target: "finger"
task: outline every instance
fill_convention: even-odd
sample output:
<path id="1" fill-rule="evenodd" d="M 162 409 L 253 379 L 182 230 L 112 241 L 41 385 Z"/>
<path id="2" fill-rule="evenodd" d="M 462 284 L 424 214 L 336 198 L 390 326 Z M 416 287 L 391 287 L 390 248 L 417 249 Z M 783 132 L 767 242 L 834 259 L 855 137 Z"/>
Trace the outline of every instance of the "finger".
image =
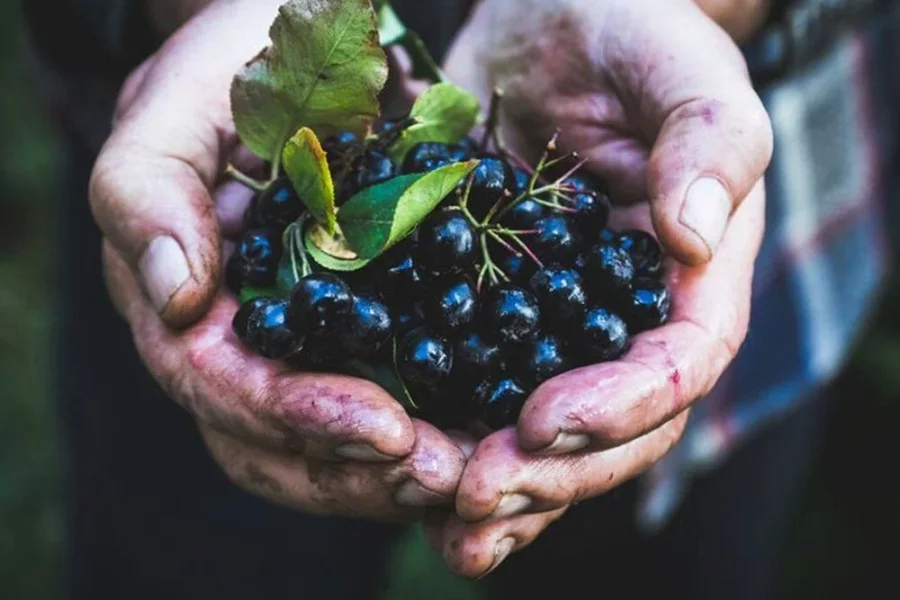
<path id="1" fill-rule="evenodd" d="M 450 504 L 465 463 L 462 453 L 436 429 L 422 421 L 416 421 L 417 441 L 409 456 L 402 460 L 384 464 L 366 464 L 358 462 L 331 463 L 317 461 L 301 454 L 278 452 L 251 445 L 209 427 L 201 426 L 201 432 L 211 453 L 232 481 L 244 489 L 277 504 L 318 515 L 351 517 L 395 521 L 421 518 L 426 508 Z"/>
<path id="2" fill-rule="evenodd" d="M 222 185 L 216 194 L 216 215 L 222 235 L 227 239 L 237 239 L 243 231 L 245 226 L 245 215 L 254 193 L 241 183 L 232 181 Z"/>
<path id="3" fill-rule="evenodd" d="M 183 331 L 173 331 L 166 327 L 139 291 L 132 272 L 109 244 L 104 244 L 104 256 L 107 285 L 117 307 L 130 324 L 136 347 L 144 363 L 167 394 L 202 422 L 235 437 L 275 448 L 301 449 L 313 443 L 337 457 L 373 461 L 392 460 L 409 454 L 415 440 L 415 431 L 403 407 L 378 386 L 365 380 L 334 375 L 299 373 L 278 362 L 263 359 L 242 345 L 231 330 L 231 321 L 237 309 L 236 300 L 224 294 L 218 296 L 210 310 L 198 323 Z"/>
<path id="4" fill-rule="evenodd" d="M 441 543 L 440 550 L 449 568 L 458 575 L 470 578 L 483 578 L 496 569 L 511 554 L 519 551 L 531 544 L 549 525 L 563 516 L 567 509 L 563 508 L 547 512 L 520 516 L 487 523 L 470 524 L 454 515 L 447 517 L 441 525 L 439 537 Z"/>
<path id="5" fill-rule="evenodd" d="M 224 158 L 236 143 L 229 105 L 229 85 L 236 70 L 265 44 L 265 35 L 276 8 L 265 3 L 235 2 L 222 6 L 217 5 L 173 37 L 126 87 L 113 131 L 96 161 L 90 183 L 91 209 L 102 232 L 140 275 L 141 286 L 157 311 L 169 325 L 182 326 L 197 319 L 210 304 L 218 288 L 221 268 L 219 230 L 210 193 Z"/>
<path id="6" fill-rule="evenodd" d="M 592 444 L 607 447 L 624 443 L 655 429 L 681 412 L 710 391 L 738 351 L 746 334 L 749 315 L 753 268 L 764 226 L 764 196 L 761 183 L 738 211 L 717 256 L 704 267 L 673 269 L 670 280 L 673 302 L 671 321 L 667 325 L 636 336 L 629 352 L 620 360 L 573 370 L 545 383 L 534 392 L 524 407 L 518 423 L 519 440 L 524 449 L 534 452 L 559 453 L 575 451 Z"/>
<path id="7" fill-rule="evenodd" d="M 743 58 L 729 37 L 691 2 L 674 2 L 651 18 L 640 17 L 644 25 L 631 27 L 638 37 L 611 41 L 612 71 L 618 89 L 630 99 L 647 122 L 651 139 L 655 139 L 647 168 L 647 186 L 651 201 L 655 228 L 660 239 L 674 257 L 687 264 L 697 265 L 709 261 L 722 241 L 730 215 L 762 176 L 770 161 L 773 147 L 773 134 L 767 114 L 750 81 Z M 634 68 L 633 57 L 636 47 L 644 54 L 643 62 L 659 68 Z"/>
<path id="8" fill-rule="evenodd" d="M 555 510 L 604 493 L 643 473 L 668 453 L 682 435 L 688 415 L 687 410 L 658 429 L 628 443 L 611 449 L 566 456 L 535 456 L 524 451 L 518 446 L 513 429 L 502 430 L 480 444 L 464 473 L 458 492 L 456 504 L 457 512 L 462 519 L 472 522 L 505 519 L 515 515 Z"/>

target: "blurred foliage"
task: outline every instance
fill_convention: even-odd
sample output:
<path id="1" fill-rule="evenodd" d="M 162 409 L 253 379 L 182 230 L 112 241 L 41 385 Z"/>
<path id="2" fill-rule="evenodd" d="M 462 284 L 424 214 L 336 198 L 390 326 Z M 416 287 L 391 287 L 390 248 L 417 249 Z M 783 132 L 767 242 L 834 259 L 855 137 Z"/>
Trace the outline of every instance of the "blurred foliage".
<path id="1" fill-rule="evenodd" d="M 53 239 L 49 227 L 57 151 L 54 134 L 29 88 L 27 74 L 16 60 L 21 25 L 17 2 L 0 2 L 0 143 L 3 159 L 0 163 L 0 598 L 7 600 L 41 600 L 59 597 L 62 537 L 58 448 L 51 395 L 51 350 L 52 318 L 48 293 L 52 285 Z M 900 314 L 891 309 L 900 303 L 900 280 L 890 285 L 883 309 L 839 383 L 829 433 L 801 512 L 789 534 L 789 542 L 783 562 L 780 597 L 793 600 L 865 597 L 887 585 L 898 555 L 900 493 L 892 480 L 891 458 L 897 454 L 893 444 L 900 421 Z M 393 578 L 383 600 L 430 598 L 437 600 L 480 600 L 476 586 L 448 575 L 439 558 L 425 545 L 419 528 L 413 528 L 392 557 Z"/>
<path id="2" fill-rule="evenodd" d="M 58 587 L 61 535 L 57 453 L 51 407 L 50 303 L 47 292 L 50 283 L 52 239 L 45 213 L 51 209 L 50 195 L 52 190 L 55 160 L 54 137 L 27 86 L 28 78 L 17 58 L 20 24 L 17 2 L 0 3 L 0 122 L 0 216 L 0 599 L 37 599 L 54 597 Z"/>

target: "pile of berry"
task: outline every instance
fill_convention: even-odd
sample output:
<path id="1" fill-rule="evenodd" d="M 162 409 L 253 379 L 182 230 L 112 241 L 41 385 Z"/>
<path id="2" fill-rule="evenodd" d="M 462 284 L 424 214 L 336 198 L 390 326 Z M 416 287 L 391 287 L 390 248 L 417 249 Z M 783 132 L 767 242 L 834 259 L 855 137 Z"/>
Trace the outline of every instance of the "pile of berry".
<path id="1" fill-rule="evenodd" d="M 482 152 L 468 137 L 457 144 L 421 143 L 408 152 L 402 165 L 395 164 L 384 149 L 397 125 L 383 127 L 375 143 L 345 133 L 322 143 L 335 179 L 337 206 L 361 190 L 404 174 L 429 172 L 456 162 L 479 159 L 476 169 L 409 236 L 359 271 L 338 273 L 313 263 L 288 296 L 265 295 L 246 300 L 232 322 L 237 336 L 264 357 L 284 361 L 300 370 L 339 371 L 350 362 L 389 365 L 420 416 L 442 427 L 465 427 L 477 422 L 493 430 L 514 424 L 528 395 L 544 381 L 573 368 L 619 358 L 628 350 L 630 337 L 665 323 L 670 313 L 671 296 L 663 281 L 662 251 L 652 235 L 642 231 L 613 231 L 606 226 L 611 206 L 601 186 L 574 169 L 547 178 L 563 162 L 551 160 L 548 152 L 534 171 L 514 168 L 504 156 Z M 257 195 L 247 213 L 247 230 L 227 266 L 226 283 L 235 293 L 250 287 L 273 286 L 284 254 L 284 229 L 302 218 L 305 208 L 287 178 L 278 179 Z"/>

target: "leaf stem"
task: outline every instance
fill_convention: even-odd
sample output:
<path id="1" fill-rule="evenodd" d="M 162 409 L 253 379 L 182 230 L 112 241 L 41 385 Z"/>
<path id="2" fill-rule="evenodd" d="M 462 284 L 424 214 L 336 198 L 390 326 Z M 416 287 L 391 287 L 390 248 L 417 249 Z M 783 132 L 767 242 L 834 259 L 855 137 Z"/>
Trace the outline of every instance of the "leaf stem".
<path id="1" fill-rule="evenodd" d="M 268 183 L 254 179 L 240 171 L 233 164 L 228 164 L 225 170 L 225 174 L 232 179 L 253 190 L 259 192 L 264 191 Z"/>

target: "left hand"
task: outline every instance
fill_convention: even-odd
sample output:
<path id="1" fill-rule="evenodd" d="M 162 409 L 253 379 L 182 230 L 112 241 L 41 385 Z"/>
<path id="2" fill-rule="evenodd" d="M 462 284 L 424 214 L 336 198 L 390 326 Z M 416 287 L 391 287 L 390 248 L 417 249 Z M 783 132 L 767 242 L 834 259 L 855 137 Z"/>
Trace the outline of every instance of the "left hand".
<path id="1" fill-rule="evenodd" d="M 675 302 L 669 324 L 638 336 L 624 359 L 571 371 L 543 384 L 524 407 L 517 428 L 498 431 L 477 443 L 457 491 L 456 514 L 431 525 L 428 533 L 454 571 L 473 578 L 491 571 L 510 553 L 527 545 L 572 504 L 601 494 L 647 470 L 671 449 L 683 432 L 691 405 L 709 392 L 735 356 L 745 337 L 749 316 L 753 268 L 764 230 L 764 188 L 762 177 L 772 152 L 772 134 L 767 116 L 748 79 L 742 57 L 729 37 L 688 0 L 525 0 L 484 0 L 448 58 L 447 71 L 457 82 L 487 98 L 495 85 L 505 90 L 504 137 L 530 159 L 559 126 L 562 149 L 576 149 L 590 161 L 589 167 L 611 183 L 615 198 L 631 204 L 616 208 L 611 226 L 653 230 L 670 254 L 667 279 Z"/>

